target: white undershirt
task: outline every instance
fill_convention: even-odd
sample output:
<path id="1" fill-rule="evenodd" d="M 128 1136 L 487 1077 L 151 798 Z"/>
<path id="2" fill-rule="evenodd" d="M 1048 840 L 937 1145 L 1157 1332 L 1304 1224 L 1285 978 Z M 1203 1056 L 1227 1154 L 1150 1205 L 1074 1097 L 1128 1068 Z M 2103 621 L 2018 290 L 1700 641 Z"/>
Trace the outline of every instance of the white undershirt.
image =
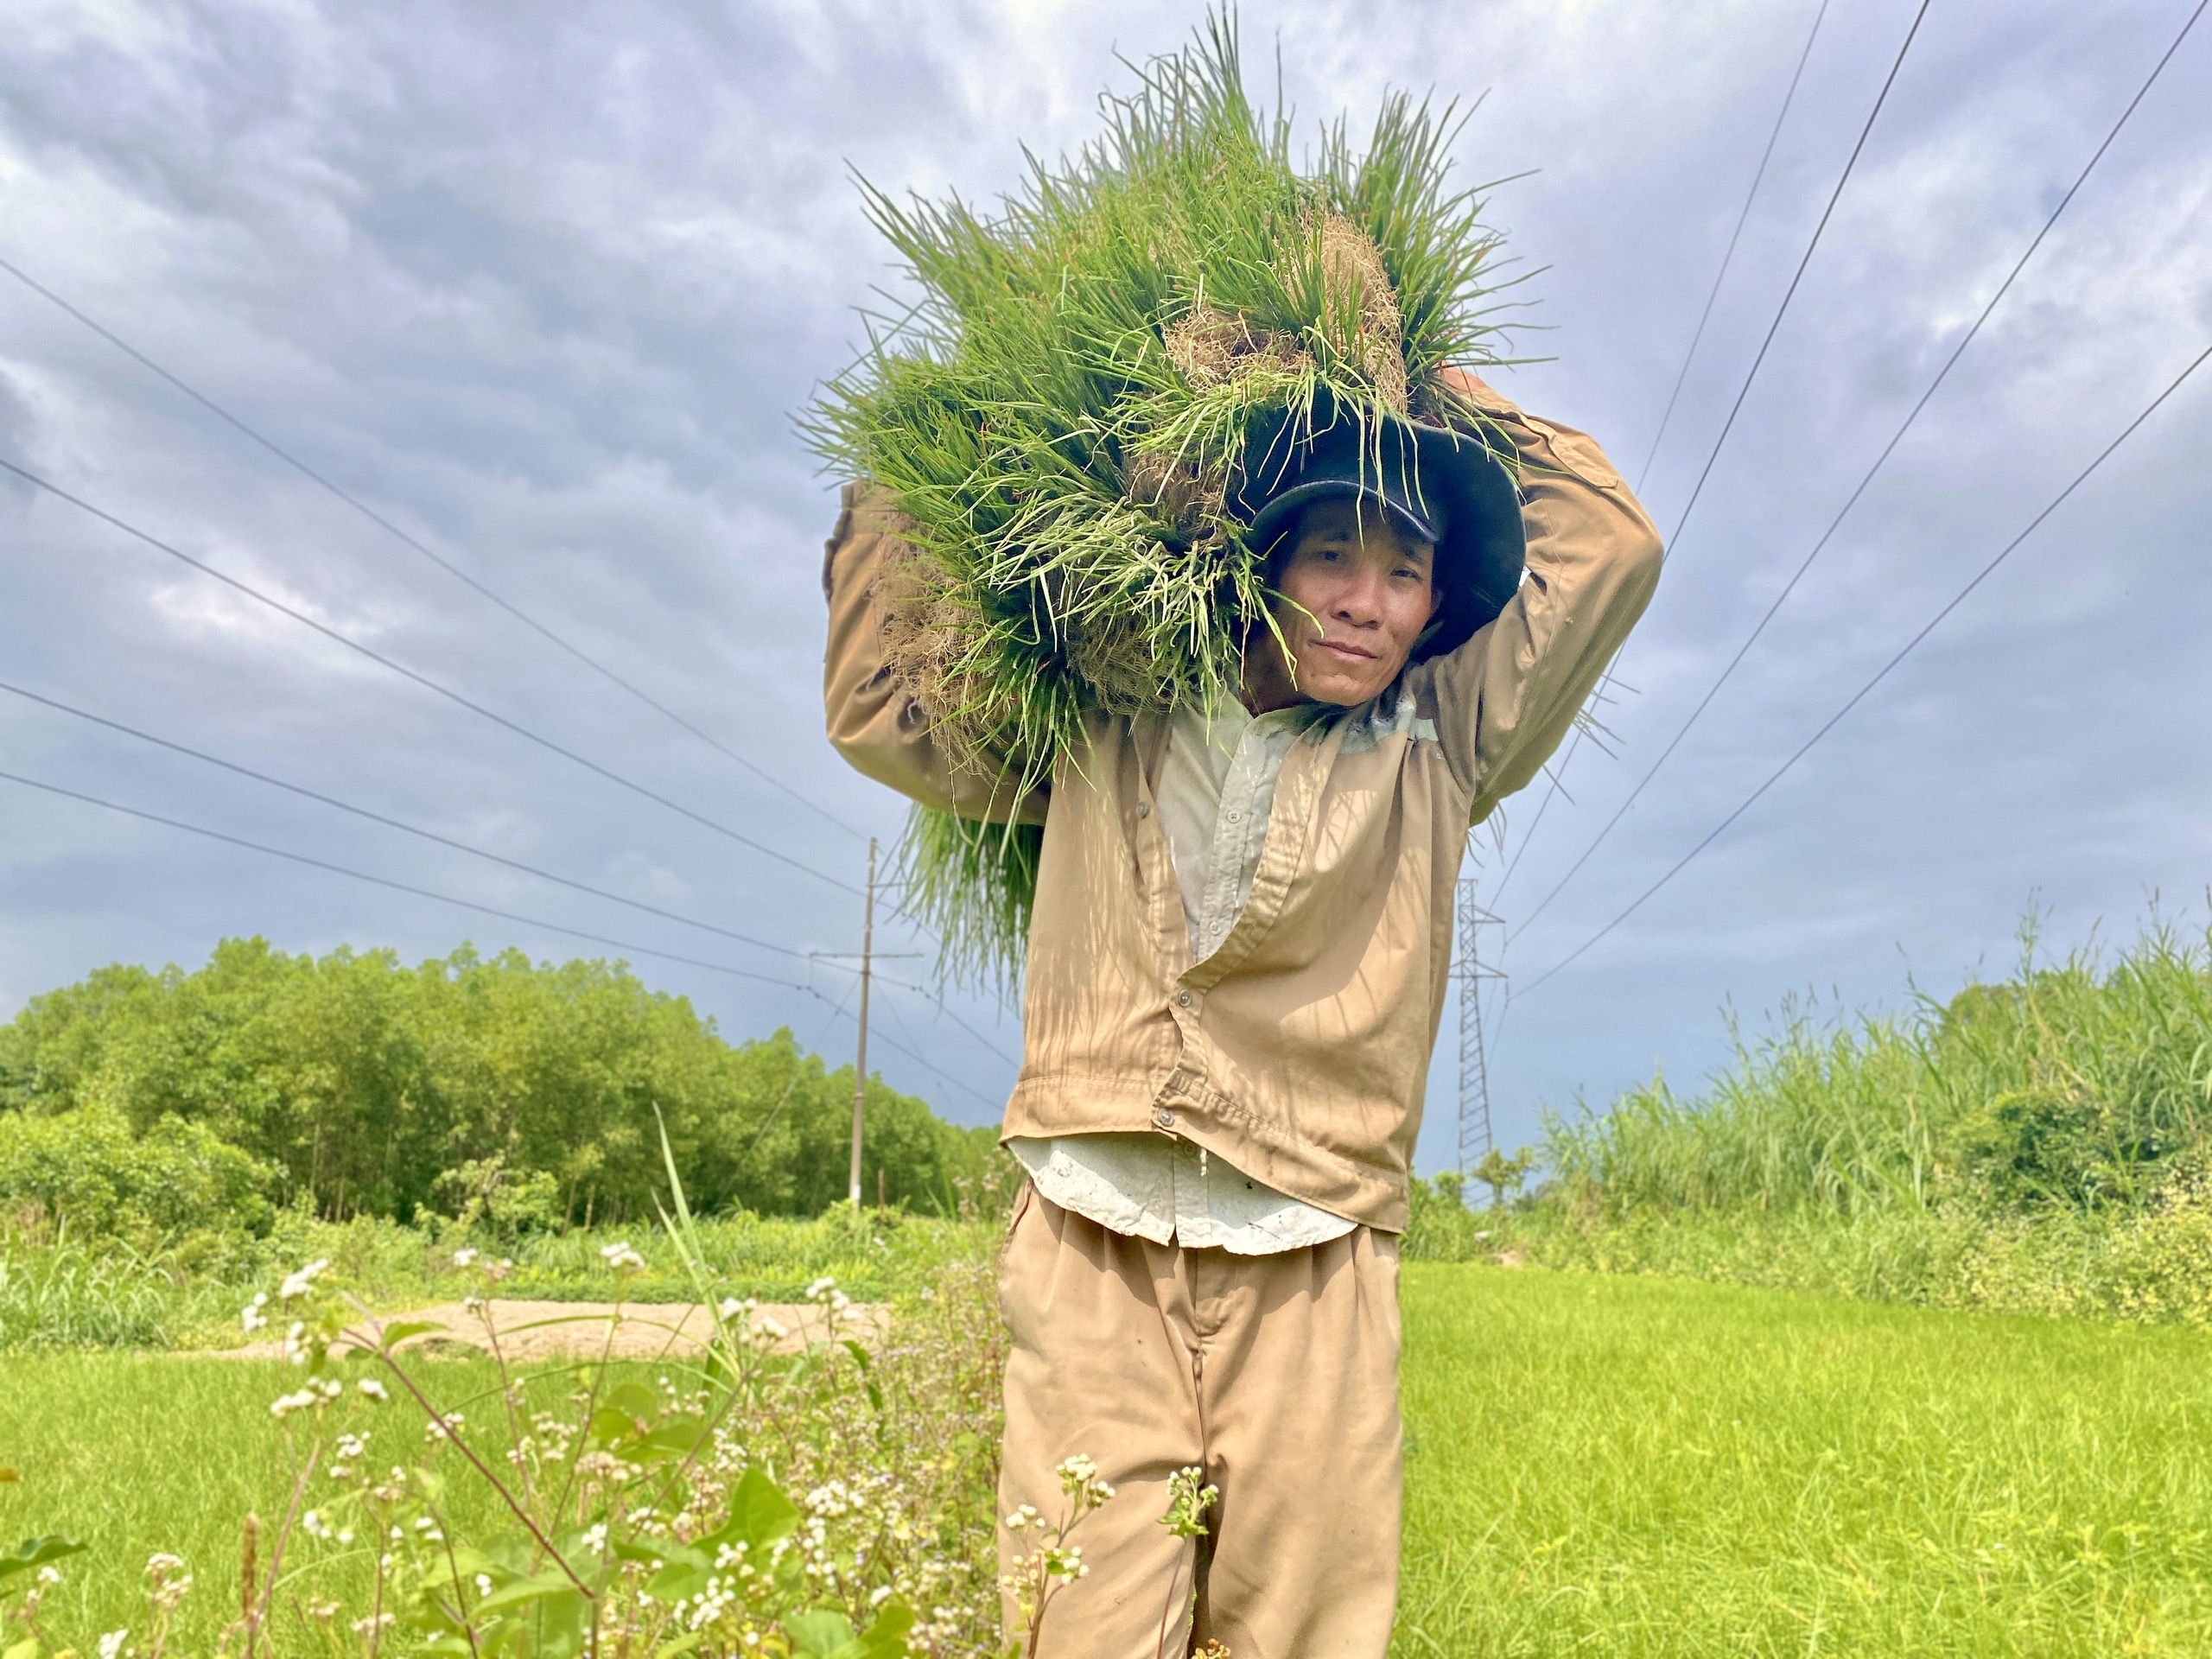
<path id="1" fill-rule="evenodd" d="M 1150 1132 L 1118 1132 L 1044 1138 L 1020 1136 L 1008 1144 L 1045 1198 L 1118 1233 L 1193 1248 L 1218 1248 L 1243 1255 L 1272 1254 L 1327 1242 L 1353 1230 L 1357 1224 L 1289 1197 L 1244 1174 L 1177 1135 Z M 1179 710 L 1173 717 L 1155 796 L 1183 900 L 1194 962 L 1211 957 L 1231 931 L 1249 897 L 1264 843 L 1281 762 L 1310 721 L 1310 711 L 1296 709 L 1254 716 L 1233 702 L 1211 713 Z"/>

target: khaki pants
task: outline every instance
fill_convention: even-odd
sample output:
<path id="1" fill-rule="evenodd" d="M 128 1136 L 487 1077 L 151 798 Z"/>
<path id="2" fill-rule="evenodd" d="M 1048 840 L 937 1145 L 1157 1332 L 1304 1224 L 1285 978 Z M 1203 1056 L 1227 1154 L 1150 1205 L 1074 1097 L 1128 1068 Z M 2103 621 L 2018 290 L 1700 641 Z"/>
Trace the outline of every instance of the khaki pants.
<path id="1" fill-rule="evenodd" d="M 1111 1232 L 1025 1190 L 1002 1257 L 1001 1300 L 1012 1337 L 1006 1376 L 1007 1434 L 1000 1491 L 1002 1516 L 1027 1503 L 1055 1522 L 1065 1510 L 1055 1467 L 1071 1454 L 1088 1454 L 1118 1493 L 1071 1534 L 1091 1570 L 1054 1600 L 1044 1626 L 1041 1659 L 1176 1659 L 1207 1639 L 1224 1643 L 1235 1659 L 1383 1659 L 1394 1617 L 1400 1536 L 1402 1437 L 1397 1398 L 1397 1239 L 1363 1228 L 1325 1245 L 1259 1257 L 1157 1244 Z M 1161 1527 L 1170 1474 L 1194 1464 L 1221 1490 L 1206 1537 L 1192 1543 Z M 1010 1572 L 1027 1544 L 1001 1527 L 1001 1562 Z"/>

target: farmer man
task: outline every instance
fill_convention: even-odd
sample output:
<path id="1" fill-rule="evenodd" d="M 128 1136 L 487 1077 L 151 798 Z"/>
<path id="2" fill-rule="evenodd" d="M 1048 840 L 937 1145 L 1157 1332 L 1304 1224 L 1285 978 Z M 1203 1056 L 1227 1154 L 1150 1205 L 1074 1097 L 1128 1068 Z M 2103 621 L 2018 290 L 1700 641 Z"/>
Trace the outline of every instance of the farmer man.
<path id="1" fill-rule="evenodd" d="M 998 770 L 955 766 L 883 668 L 876 573 L 901 553 L 893 505 L 871 486 L 849 486 L 823 572 L 831 611 L 825 685 L 830 738 L 855 767 L 935 809 L 1044 825 L 1026 971 L 1025 1062 L 1004 1117 L 1003 1140 L 1029 1172 L 1003 1252 L 1001 1299 L 1010 1332 L 1001 1509 L 1061 1512 L 1058 1464 L 1083 1453 L 1118 1491 L 1072 1534 L 1090 1571 L 1052 1604 L 1040 1650 L 1054 1659 L 1153 1659 L 1218 1642 L 1236 1659 L 1382 1659 L 1393 1623 L 1400 1537 L 1397 1255 L 1427 1072 L 1446 993 L 1455 884 L 1468 829 L 1537 774 L 1646 604 L 1660 569 L 1656 530 L 1597 444 L 1458 372 L 1453 383 L 1515 452 L 1510 473 L 1484 444 L 1410 419 L 1255 435 L 1229 505 L 1267 556 L 1274 627 L 1249 632 L 1239 703 L 1090 719 L 1084 753 L 1063 760 L 1048 787 L 1014 800 Z M 1160 1524 L 1172 1475 L 1190 1465 L 1220 1493 L 1195 1541 Z M 1009 1569 L 1033 1540 L 1001 1531 Z"/>

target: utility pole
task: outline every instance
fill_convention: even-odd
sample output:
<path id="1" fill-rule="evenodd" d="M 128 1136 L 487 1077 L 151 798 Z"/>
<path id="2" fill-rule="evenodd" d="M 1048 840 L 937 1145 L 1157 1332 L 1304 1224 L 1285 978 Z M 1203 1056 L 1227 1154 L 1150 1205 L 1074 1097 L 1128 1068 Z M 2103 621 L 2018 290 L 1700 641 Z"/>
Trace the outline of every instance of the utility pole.
<path id="1" fill-rule="evenodd" d="M 864 920 L 863 948 L 861 959 L 855 1090 L 854 1098 L 849 1197 L 854 1210 L 857 1214 L 862 1203 L 862 1160 L 868 1041 L 873 949 L 873 926 L 876 883 L 877 840 L 871 836 L 869 842 Z"/>
<path id="2" fill-rule="evenodd" d="M 1459 982 L 1459 1016 L 1458 1166 L 1463 1177 L 1495 1147 L 1481 1002 L 1484 981 L 1504 979 L 1503 969 L 1483 963 L 1483 929 L 1503 925 L 1502 919 L 1477 903 L 1475 880 L 1461 880 L 1456 888 L 1457 961 L 1453 972 Z"/>

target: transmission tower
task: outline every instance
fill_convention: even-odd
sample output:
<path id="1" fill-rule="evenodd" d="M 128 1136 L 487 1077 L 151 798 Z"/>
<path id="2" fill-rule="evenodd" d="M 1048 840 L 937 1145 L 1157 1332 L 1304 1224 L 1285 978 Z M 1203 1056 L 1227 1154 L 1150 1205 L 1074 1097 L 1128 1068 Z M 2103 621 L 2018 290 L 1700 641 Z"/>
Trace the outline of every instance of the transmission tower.
<path id="1" fill-rule="evenodd" d="M 1494 957 L 1484 962 L 1484 929 L 1503 926 L 1502 919 L 1478 905 L 1474 880 L 1460 880 L 1456 889 L 1457 945 L 1452 972 L 1459 982 L 1459 1065 L 1458 1169 L 1463 1173 L 1472 1169 L 1495 1147 L 1482 1012 L 1484 982 L 1505 978 Z"/>

